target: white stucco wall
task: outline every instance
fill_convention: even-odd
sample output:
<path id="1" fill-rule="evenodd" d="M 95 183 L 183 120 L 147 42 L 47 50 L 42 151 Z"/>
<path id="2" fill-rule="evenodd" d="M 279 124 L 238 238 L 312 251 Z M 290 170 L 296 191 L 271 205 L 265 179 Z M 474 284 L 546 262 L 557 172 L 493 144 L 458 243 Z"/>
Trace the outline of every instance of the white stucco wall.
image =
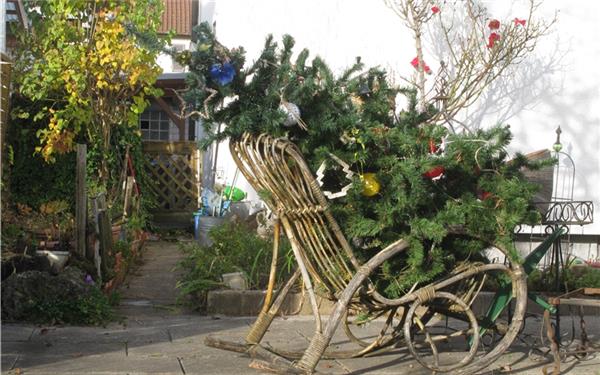
<path id="1" fill-rule="evenodd" d="M 539 74 L 519 87 L 512 98 L 511 111 L 483 116 L 483 126 L 494 124 L 500 120 L 511 125 L 515 138 L 511 151 L 528 152 L 551 147 L 555 139 L 555 127 L 561 126 L 564 151 L 570 153 L 576 164 L 577 171 L 574 195 L 575 200 L 594 200 L 596 212 L 600 211 L 600 99 L 600 77 L 594 65 L 600 60 L 600 44 L 596 41 L 600 32 L 600 25 L 596 19 L 600 11 L 600 2 L 546 0 L 535 15 L 549 19 L 558 11 L 558 21 L 553 32 L 541 43 L 529 63 L 528 78 L 534 73 Z M 414 72 L 409 63 L 415 54 L 411 35 L 394 13 L 384 5 L 383 0 L 307 0 L 301 1 L 261 0 L 252 1 L 236 0 L 211 0 L 212 17 L 217 23 L 217 35 L 224 44 L 231 47 L 241 45 L 247 50 L 247 61 L 257 59 L 267 34 L 272 33 L 277 38 L 287 32 L 296 39 L 296 51 L 306 47 L 325 58 L 332 68 L 340 70 L 352 63 L 359 54 L 367 66 L 378 65 L 392 71 L 397 76 L 409 77 Z M 524 1 L 484 1 L 494 17 L 511 20 L 515 17 L 523 17 Z M 218 164 L 230 182 L 236 168 L 225 147 L 221 147 Z M 574 233 L 600 233 L 600 215 L 596 214 L 595 224 L 582 228 L 573 228 Z M 237 185 L 246 190 L 252 190 L 243 182 Z M 435 71 L 436 61 L 427 61 Z"/>

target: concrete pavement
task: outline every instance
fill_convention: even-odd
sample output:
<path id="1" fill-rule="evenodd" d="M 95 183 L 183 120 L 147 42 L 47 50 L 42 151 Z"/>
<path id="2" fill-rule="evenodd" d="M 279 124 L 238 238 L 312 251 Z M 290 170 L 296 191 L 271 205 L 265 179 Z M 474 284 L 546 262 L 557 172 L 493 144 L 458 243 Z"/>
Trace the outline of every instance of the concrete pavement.
<path id="1" fill-rule="evenodd" d="M 181 257 L 176 243 L 149 242 L 144 252 L 142 265 L 135 270 L 121 289 L 123 297 L 119 312 L 125 319 L 120 323 L 112 323 L 105 327 L 44 327 L 22 324 L 2 324 L 1 370 L 3 374 L 169 374 L 177 375 L 198 374 L 204 375 L 257 374 L 261 372 L 248 367 L 250 359 L 241 354 L 206 347 L 203 342 L 207 335 L 214 335 L 226 339 L 236 340 L 244 337 L 254 317 L 203 316 L 182 310 L 174 304 L 176 295 L 175 284 L 179 275 L 172 269 Z M 550 359 L 542 355 L 545 348 L 539 340 L 541 321 L 533 317 L 528 319 L 524 331 L 505 354 L 483 373 L 488 374 L 505 374 L 540 375 Z M 320 373 L 343 374 L 431 374 L 414 360 L 405 348 L 398 348 L 377 356 L 366 358 L 321 361 L 317 369 Z M 275 320 L 264 340 L 266 344 L 291 350 L 305 349 L 314 331 L 312 316 L 293 316 Z M 600 356 L 581 361 L 570 357 L 562 364 L 563 374 L 587 375 L 600 375 Z M 441 346 L 452 351 L 443 358 L 451 363 L 463 358 L 466 345 L 463 338 Z M 587 332 L 591 341 L 600 347 L 600 316 L 586 316 Z M 381 322 L 376 321 L 354 333 L 363 338 L 375 337 L 381 327 Z M 340 329 L 332 341 L 336 349 L 350 349 L 348 340 Z M 562 326 L 570 335 L 571 318 L 563 317 Z M 458 322 L 449 322 L 450 329 L 460 329 Z M 575 335 L 579 335 L 579 321 L 575 320 Z M 449 331 L 440 323 L 439 331 Z"/>
<path id="2" fill-rule="evenodd" d="M 2 373 L 17 374 L 223 374 L 259 374 L 259 371 L 249 368 L 250 359 L 241 354 L 206 347 L 203 342 L 207 334 L 229 339 L 242 338 L 254 318 L 211 317 L 146 306 L 125 306 L 120 311 L 128 317 L 123 324 L 113 323 L 104 328 L 92 327 L 36 327 L 31 325 L 11 324 L 2 326 Z M 384 354 L 368 358 L 320 361 L 318 372 L 337 374 L 431 374 L 416 362 L 404 348 L 398 348 Z M 524 332 L 507 353 L 486 370 L 485 374 L 499 374 L 504 373 L 528 375 L 542 374 L 542 368 L 549 363 L 539 352 L 539 360 L 533 360 L 529 353 L 533 347 L 540 348 L 540 343 L 536 339 L 540 326 L 537 320 L 529 318 Z M 315 326 L 309 316 L 295 316 L 277 319 L 264 339 L 268 344 L 292 350 L 306 347 Z M 600 375 L 600 358 L 596 357 L 582 362 L 572 357 L 562 364 L 563 374 Z M 599 317 L 587 317 L 588 333 L 593 342 L 598 343 Z M 358 332 L 361 337 L 373 337 L 381 326 L 375 322 Z M 349 344 L 342 334 L 334 338 L 335 347 L 343 349 Z M 456 347 L 449 356 L 450 360 L 460 360 L 465 353 Z"/>

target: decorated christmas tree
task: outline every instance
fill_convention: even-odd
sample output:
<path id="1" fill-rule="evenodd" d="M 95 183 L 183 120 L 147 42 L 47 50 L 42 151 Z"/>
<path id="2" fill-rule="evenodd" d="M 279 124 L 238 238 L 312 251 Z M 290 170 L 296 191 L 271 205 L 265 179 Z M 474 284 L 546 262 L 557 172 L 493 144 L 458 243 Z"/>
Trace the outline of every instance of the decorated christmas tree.
<path id="1" fill-rule="evenodd" d="M 418 106 L 418 91 L 390 86 L 384 70 L 365 68 L 359 60 L 340 75 L 335 75 L 322 59 L 315 57 L 309 63 L 309 51 L 303 50 L 292 61 L 294 40 L 285 35 L 280 46 L 269 36 L 260 57 L 246 68 L 243 48 L 229 49 L 219 43 L 209 25 L 203 23 L 193 31 L 198 50 L 179 56 L 179 60 L 189 66 L 188 88 L 184 94 L 185 101 L 195 109 L 187 114 L 201 116 L 210 135 L 204 142 L 204 146 L 226 138 L 238 139 L 245 131 L 254 134 L 266 133 L 279 137 L 287 137 L 299 146 L 330 200 L 332 211 L 361 260 L 369 259 L 379 249 L 400 238 L 407 238 L 411 247 L 404 255 L 385 264 L 376 282 L 381 291 L 392 298 L 401 295 L 415 283 L 428 281 L 450 271 L 461 261 L 483 259 L 481 252 L 492 243 L 507 249 L 513 261 L 519 261 L 512 243 L 513 229 L 520 223 L 536 223 L 539 216 L 530 203 L 537 187 L 525 181 L 521 173 L 523 168 L 534 168 L 522 154 L 509 161 L 505 149 L 512 137 L 506 125 L 457 135 L 441 124 L 429 122 L 439 112 L 432 106 Z M 395 109 L 396 95 L 406 95 L 410 101 L 407 108 Z"/>

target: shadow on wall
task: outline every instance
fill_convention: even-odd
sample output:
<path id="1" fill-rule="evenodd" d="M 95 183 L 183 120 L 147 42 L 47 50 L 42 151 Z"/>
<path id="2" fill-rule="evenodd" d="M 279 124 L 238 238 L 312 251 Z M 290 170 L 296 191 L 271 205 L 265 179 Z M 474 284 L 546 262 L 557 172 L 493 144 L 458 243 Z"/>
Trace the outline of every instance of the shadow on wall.
<path id="1" fill-rule="evenodd" d="M 472 129 L 488 126 L 485 120 L 494 119 L 496 123 L 504 124 L 522 111 L 530 109 L 560 93 L 564 88 L 564 78 L 565 66 L 563 62 L 568 51 L 556 49 L 551 55 L 543 56 L 533 54 L 507 69 L 502 76 L 495 80 L 482 95 L 477 103 L 470 109 L 469 113 L 464 114 L 464 123 L 472 125 Z M 560 39 L 556 37 L 557 45 Z"/>
<path id="2" fill-rule="evenodd" d="M 528 55 L 517 60 L 487 87 L 477 101 L 466 109 L 458 113 L 456 120 L 472 130 L 493 125 L 488 122 L 504 124 L 520 112 L 531 108 L 548 98 L 558 94 L 562 91 L 566 67 L 564 61 L 570 49 L 562 43 L 555 29 L 543 37 L 544 43 L 553 46 L 550 54 L 542 54 L 539 47 Z M 450 78 L 456 73 L 449 57 L 455 52 L 449 50 L 445 33 L 440 24 L 435 21 L 428 29 L 428 44 L 431 48 L 430 52 L 436 61 L 445 61 Z M 453 26 L 447 30 L 449 39 L 453 40 L 457 43 L 471 33 L 467 20 L 467 9 L 460 10 L 452 13 L 449 20 L 445 20 Z"/>

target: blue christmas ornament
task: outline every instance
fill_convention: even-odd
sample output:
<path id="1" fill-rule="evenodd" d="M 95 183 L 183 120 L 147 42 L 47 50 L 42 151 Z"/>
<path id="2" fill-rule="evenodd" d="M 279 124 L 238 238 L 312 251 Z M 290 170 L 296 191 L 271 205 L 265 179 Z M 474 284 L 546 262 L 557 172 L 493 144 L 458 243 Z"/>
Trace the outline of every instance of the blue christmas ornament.
<path id="1" fill-rule="evenodd" d="M 218 63 L 212 65 L 209 72 L 211 77 L 218 85 L 223 86 L 229 84 L 233 79 L 235 75 L 235 70 L 233 64 L 226 62 L 222 64 Z"/>

